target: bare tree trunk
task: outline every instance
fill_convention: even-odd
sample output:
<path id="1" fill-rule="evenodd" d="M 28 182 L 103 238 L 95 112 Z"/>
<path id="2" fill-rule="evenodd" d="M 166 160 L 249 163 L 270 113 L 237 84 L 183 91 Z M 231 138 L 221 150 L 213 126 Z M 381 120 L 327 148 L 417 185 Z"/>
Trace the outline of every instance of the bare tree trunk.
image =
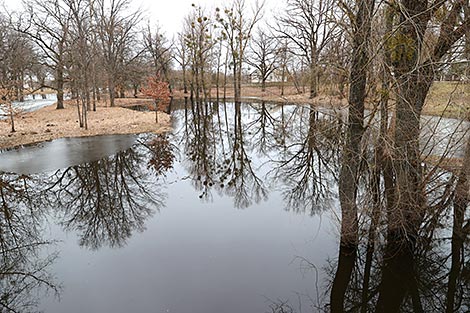
<path id="1" fill-rule="evenodd" d="M 233 57 L 233 82 L 234 94 L 234 98 L 235 102 L 239 102 L 240 98 L 240 96 L 238 86 L 238 76 L 237 61 L 238 61 L 236 57 L 234 55 Z"/>
<path id="2" fill-rule="evenodd" d="M 155 101 L 155 121 L 158 125 L 158 102 L 160 101 L 156 100 Z"/>
<path id="3" fill-rule="evenodd" d="M 87 69 L 84 74 L 84 90 L 85 94 L 86 106 L 87 110 L 91 110 L 91 103 L 89 85 L 89 79 L 87 71 Z"/>
<path id="4" fill-rule="evenodd" d="M 82 128 L 83 126 L 83 122 L 82 115 L 80 107 L 80 101 L 78 97 L 77 96 L 76 101 L 77 110 L 79 122 L 79 127 Z"/>
<path id="5" fill-rule="evenodd" d="M 94 80 L 92 90 L 92 101 L 93 111 L 96 111 L 96 85 Z"/>
<path id="6" fill-rule="evenodd" d="M 316 97 L 317 95 L 317 87 L 318 89 L 317 82 L 317 69 L 316 62 L 314 58 L 314 54 L 315 52 L 313 48 L 311 54 L 310 69 L 310 75 L 309 79 L 310 85 L 310 94 L 309 98 L 312 99 Z"/>
<path id="7" fill-rule="evenodd" d="M 115 83 L 113 78 L 109 77 L 108 80 L 108 87 L 110 102 L 110 106 L 113 107 L 115 106 Z"/>
<path id="8" fill-rule="evenodd" d="M 63 92 L 64 84 L 63 69 L 62 65 L 58 64 L 57 66 L 57 70 L 56 75 L 57 75 L 56 79 L 57 87 L 57 104 L 56 109 L 64 109 L 64 102 L 63 104 L 64 98 L 64 90 Z"/>
<path id="9" fill-rule="evenodd" d="M 281 96 L 284 96 L 285 80 L 285 68 L 283 65 L 282 69 L 281 80 Z"/>
<path id="10" fill-rule="evenodd" d="M 345 293 L 353 270 L 355 257 L 357 252 L 358 238 L 357 193 L 361 159 L 361 143 L 364 130 L 364 104 L 366 93 L 367 67 L 369 57 L 367 52 L 372 16 L 376 0 L 360 0 L 356 20 L 353 42 L 353 49 L 350 80 L 348 126 L 346 143 L 343 149 L 341 168 L 339 180 L 339 194 L 342 218 L 341 223 L 341 232 L 339 258 L 338 266 L 331 292 L 331 312 L 343 312 L 344 306 Z"/>
<path id="11" fill-rule="evenodd" d="M 187 94 L 188 90 L 187 84 L 187 80 L 186 75 L 187 77 L 186 70 L 186 66 L 184 66 L 182 67 L 183 75 L 183 85 L 184 93 Z"/>
<path id="12" fill-rule="evenodd" d="M 9 102 L 10 115 L 11 127 L 11 133 L 16 132 L 15 128 L 14 117 L 14 110 L 11 102 Z"/>

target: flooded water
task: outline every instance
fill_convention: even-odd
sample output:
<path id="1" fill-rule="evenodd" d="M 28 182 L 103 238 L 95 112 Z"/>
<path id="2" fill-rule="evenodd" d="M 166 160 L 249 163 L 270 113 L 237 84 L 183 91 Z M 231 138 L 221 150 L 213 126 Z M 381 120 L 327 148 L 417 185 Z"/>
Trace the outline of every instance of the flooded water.
<path id="1" fill-rule="evenodd" d="M 25 147 L 4 152 L 1 154 L 0 171 L 11 172 L 22 174 L 35 174 L 69 167 L 82 164 L 88 162 L 92 162 L 127 149 L 133 145 L 136 139 L 136 135 L 105 135 L 107 136 L 72 138 L 63 138 L 35 145 Z"/>
<path id="2" fill-rule="evenodd" d="M 0 154 L 1 183 L 0 240 L 3 258 L 0 264 L 0 311 L 89 312 L 177 312 L 181 313 L 240 312 L 330 312 L 330 289 L 341 277 L 338 255 L 340 217 L 336 182 L 338 173 L 342 123 L 331 111 L 317 112 L 305 107 L 262 104 L 185 104 L 173 106 L 174 132 L 162 135 L 112 136 L 61 140 Z M 429 223 L 422 228 L 427 244 L 416 250 L 416 259 L 401 262 L 402 267 L 415 269 L 417 292 L 423 312 L 438 312 L 450 296 L 460 301 L 455 311 L 464 312 L 468 309 L 468 258 L 462 257 L 457 273 L 449 260 L 452 233 L 451 212 L 442 210 L 437 217 L 440 221 L 432 230 Z M 345 307 L 352 312 L 375 312 L 376 299 L 393 292 L 394 287 L 381 280 L 386 252 L 379 240 L 369 263 L 367 245 L 360 244 L 356 258 L 356 266 L 344 299 Z M 413 311 L 412 291 L 400 302 L 403 312 Z M 365 271 L 371 278 L 367 285 L 366 301 L 362 301 Z M 454 289 L 448 288 L 447 277 L 458 277 Z M 361 223 L 367 224 L 367 213 L 360 216 Z M 368 228 L 364 226 L 362 237 L 367 239 Z"/>
<path id="3" fill-rule="evenodd" d="M 45 106 L 51 105 L 55 103 L 57 100 L 56 94 L 46 94 L 44 100 L 41 95 L 35 95 L 34 99 L 33 96 L 29 95 L 25 97 L 25 101 L 21 102 L 17 101 L 13 102 L 13 106 L 17 109 L 19 109 L 24 112 L 29 112 L 37 110 Z M 2 115 L 6 113 L 0 108 L 0 118 L 6 118 Z"/>

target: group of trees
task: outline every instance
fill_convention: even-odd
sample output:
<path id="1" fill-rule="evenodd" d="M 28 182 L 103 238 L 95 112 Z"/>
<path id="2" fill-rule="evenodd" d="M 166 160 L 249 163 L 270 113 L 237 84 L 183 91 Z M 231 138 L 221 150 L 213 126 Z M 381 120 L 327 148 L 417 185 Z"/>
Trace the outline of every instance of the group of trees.
<path id="1" fill-rule="evenodd" d="M 253 77 L 261 83 L 262 92 L 266 90 L 266 83 L 270 77 L 275 77 L 282 85 L 289 80 L 294 83 L 298 91 L 303 92 L 307 83 L 310 90 L 310 98 L 317 96 L 320 73 L 324 70 L 326 50 L 334 41 L 337 45 L 339 41 L 338 23 L 334 22 L 335 10 L 332 1 L 291 0 L 287 1 L 287 9 L 273 21 L 274 25 L 261 25 L 264 11 L 264 2 L 256 2 L 250 7 L 245 0 L 237 0 L 229 5 L 221 8 L 217 7 L 213 13 L 193 4 L 194 11 L 186 17 L 183 30 L 178 36 L 179 40 L 175 44 L 177 62 L 182 68 L 185 91 L 189 81 L 192 94 L 199 98 L 202 90 L 205 97 L 209 96 L 211 87 L 215 85 L 218 99 L 220 86 L 224 87 L 223 95 L 226 96 L 226 88 L 229 83 L 233 88 L 234 98 L 239 100 L 241 96 L 241 84 L 244 77 Z"/>
<path id="2" fill-rule="evenodd" d="M 257 29 L 263 15 L 263 5 L 259 3 L 250 8 L 243 0 L 235 0 L 229 5 L 210 12 L 195 4 L 184 22 L 183 29 L 171 44 L 158 29 L 139 26 L 140 11 L 128 12 L 128 0 L 105 1 L 101 0 L 30 0 L 26 5 L 26 13 L 2 17 L 0 27 L 1 87 L 7 97 L 22 100 L 27 85 L 29 90 L 49 86 L 57 91 L 57 108 L 63 107 L 64 90 L 69 90 L 77 102 L 82 125 L 86 128 L 86 114 L 106 89 L 112 107 L 116 96 L 122 96 L 131 86 L 136 92 L 146 74 L 157 72 L 174 87 L 178 84 L 177 70 L 181 73 L 180 86 L 197 98 L 209 98 L 214 85 L 218 96 L 222 86 L 225 98 L 227 85 L 232 85 L 236 102 L 240 100 L 243 75 L 248 65 L 256 70 L 264 90 L 269 75 L 279 72 L 282 84 L 289 78 L 301 92 L 307 84 L 310 97 L 318 96 L 321 79 L 335 85 L 340 95 L 348 85 L 348 117 L 344 124 L 339 174 L 339 197 L 341 208 L 341 230 L 339 256 L 331 294 L 331 311 L 344 312 L 358 251 L 363 243 L 369 248 L 363 272 L 361 305 L 365 311 L 373 300 L 377 312 L 398 311 L 407 298 L 416 311 L 425 311 L 420 296 L 415 267 L 400 268 L 404 262 L 414 264 L 423 238 L 423 224 L 432 222 L 450 208 L 453 216 L 452 253 L 449 257 L 456 266 L 462 263 L 463 242 L 469 237 L 468 216 L 470 147 L 465 155 L 462 170 L 442 175 L 440 163 L 428 167 L 424 162 L 420 143 L 422 110 L 431 85 L 436 78 L 448 73 L 468 78 L 470 54 L 470 5 L 468 0 L 400 0 L 389 2 L 370 0 L 287 0 L 285 10 L 270 24 Z M 261 198 L 264 193 L 248 162 L 244 145 L 240 106 L 236 103 L 232 155 L 225 164 L 223 177 L 232 188 L 239 178 L 246 184 L 248 176 Z M 190 156 L 202 163 L 194 163 L 194 172 L 207 165 L 209 148 L 197 141 L 215 136 L 206 119 L 212 117 L 207 103 L 198 102 L 191 107 L 198 117 L 187 126 L 188 138 L 196 139 L 187 143 Z M 302 145 L 311 149 L 294 156 L 287 164 L 316 164 L 322 161 L 315 140 L 315 108 L 311 107 L 311 124 Z M 377 241 L 382 243 L 383 261 L 381 279 L 373 295 L 369 293 L 370 277 Z M 452 294 L 445 305 L 447 312 L 454 312 L 457 305 Z M 448 291 L 455 289 L 456 279 L 449 277 Z M 201 183 L 206 188 L 214 183 L 207 176 Z M 372 110 L 368 119 L 365 114 L 366 98 Z M 179 67 L 172 68 L 173 60 Z"/>
<path id="3" fill-rule="evenodd" d="M 193 4 L 193 10 L 185 19 L 183 29 L 178 35 L 172 50 L 174 59 L 182 71 L 182 79 L 185 91 L 189 84 L 195 97 L 210 95 L 210 89 L 214 86 L 219 97 L 219 86 L 233 85 L 235 99 L 240 99 L 240 85 L 243 77 L 256 77 L 264 91 L 269 78 L 283 85 L 287 80 L 295 85 L 298 92 L 306 92 L 307 87 L 311 99 L 317 96 L 322 85 L 335 95 L 346 96 L 345 87 L 353 60 L 354 35 L 357 31 L 355 7 L 360 6 L 358 2 L 322 0 L 288 0 L 280 12 L 276 12 L 276 17 L 264 23 L 263 18 L 264 8 L 262 2 L 254 2 L 250 7 L 245 0 L 237 0 L 230 4 L 211 11 Z M 370 23 L 373 29 L 368 38 L 367 49 L 373 54 L 370 79 L 377 85 L 381 83 L 384 70 L 393 71 L 394 64 L 403 52 L 403 36 L 395 36 L 393 24 L 397 23 L 393 16 L 386 19 L 386 5 L 376 5 Z M 465 79 L 468 75 L 468 61 L 469 46 L 468 41 L 450 39 L 453 43 L 440 58 L 447 64 L 434 68 L 436 78 L 449 77 L 456 79 Z M 439 5 L 425 14 L 432 14 L 428 21 L 433 24 L 422 38 L 426 43 L 421 49 L 428 54 L 419 57 L 431 56 L 429 52 L 438 41 L 440 27 L 453 1 L 443 5 Z M 389 53 L 390 62 L 384 65 L 384 56 L 376 52 L 393 49 L 397 50 Z M 461 22 L 469 13 L 462 8 L 457 15 Z M 372 95 L 380 93 L 379 88 L 371 88 Z M 383 25 L 391 25 L 389 29 L 384 29 Z M 401 47 L 396 49 L 390 46 Z"/>
<path id="4" fill-rule="evenodd" d="M 182 30 L 170 40 L 158 26 L 141 25 L 142 11 L 130 9 L 130 0 L 109 1 L 105 0 L 30 0 L 25 2 L 23 13 L 2 14 L 0 24 L 1 42 L 0 53 L 2 61 L 1 77 L 2 87 L 8 89 L 8 98 L 21 101 L 26 93 L 45 87 L 53 88 L 57 94 L 57 108 L 63 108 L 64 92 L 70 93 L 78 103 L 81 126 L 86 127 L 86 111 L 96 108 L 96 103 L 105 92 L 111 106 L 115 106 L 115 97 L 123 97 L 130 89 L 136 97 L 147 77 L 156 73 L 169 84 L 170 91 L 177 86 L 197 98 L 211 98 L 211 89 L 215 87 L 217 97 L 226 96 L 228 86 L 233 87 L 234 98 L 240 99 L 242 79 L 255 77 L 265 92 L 267 82 L 271 79 L 280 83 L 283 94 L 285 82 L 293 83 L 298 92 L 308 92 L 311 98 L 318 96 L 322 83 L 339 96 L 345 95 L 345 87 L 353 59 L 356 3 L 327 0 L 288 0 L 282 10 L 271 21 L 263 22 L 264 3 L 256 2 L 251 6 L 244 0 L 237 0 L 227 5 L 210 10 L 193 4 L 192 10 L 184 20 Z M 388 23 L 383 17 L 386 11 L 383 4 L 374 11 L 384 13 L 373 17 L 374 32 L 370 34 L 368 50 L 378 51 L 393 45 L 404 48 L 403 36 L 394 36 L 394 17 L 390 15 Z M 466 61 L 470 48 L 467 40 L 465 44 L 457 44 L 445 50 L 446 66 L 440 67 L 439 77 L 449 74 L 460 77 L 468 76 Z M 370 78 L 379 84 L 385 70 L 391 71 L 403 51 L 399 49 L 389 54 L 390 63 L 377 62 L 378 58 L 386 57 L 378 54 L 371 60 L 374 70 Z M 438 38 L 438 26 L 450 4 L 445 3 L 428 13 L 434 16 L 429 20 L 437 27 L 430 27 L 422 39 L 434 43 Z M 457 16 L 461 19 L 469 13 L 462 9 Z M 379 26 L 386 24 L 393 28 L 386 30 Z M 429 44 L 422 50 L 428 52 Z"/>
<path id="5" fill-rule="evenodd" d="M 57 95 L 57 109 L 63 108 L 65 94 L 76 100 L 81 127 L 87 127 L 87 111 L 96 109 L 96 102 L 104 99 L 114 106 L 116 97 L 124 97 L 126 91 L 133 86 L 135 96 L 148 76 L 159 74 L 166 79 L 170 66 L 170 59 L 166 52 L 169 48 L 157 26 L 154 30 L 150 25 L 141 25 L 142 13 L 138 10 L 131 10 L 129 0 L 108 1 L 104 0 L 54 0 L 40 1 L 33 0 L 25 2 L 22 11 L 0 16 L 1 21 L 0 26 L 1 37 L 0 44 L 0 52 L 2 63 L 0 82 L 5 94 L 5 101 L 23 101 L 26 94 L 31 94 L 40 89 L 48 88 L 54 90 Z"/>
<path id="6" fill-rule="evenodd" d="M 374 298 L 374 312 L 398 312 L 407 301 L 416 313 L 427 311 L 424 296 L 420 291 L 419 274 L 415 266 L 424 238 L 431 236 L 424 227 L 434 228 L 438 226 L 431 222 L 449 209 L 454 217 L 455 236 L 460 240 L 465 240 L 469 234 L 463 230 L 462 205 L 467 208 L 470 192 L 466 167 L 448 179 L 442 179 L 442 158 L 430 168 L 423 161 L 424 154 L 420 143 L 422 110 L 431 85 L 437 76 L 448 64 L 444 57 L 451 55 L 468 63 L 468 56 L 460 47 L 469 42 L 470 21 L 468 1 L 404 1 L 383 5 L 373 0 L 362 0 L 347 8 L 350 16 L 352 45 L 350 66 L 348 118 L 339 179 L 339 197 L 341 205 L 341 233 L 338 263 L 331 294 L 331 312 L 343 312 L 345 297 L 355 269 L 357 252 L 361 244 L 366 244 L 369 255 L 364 266 L 363 289 L 361 307 L 364 312 Z M 379 89 L 377 82 L 372 79 L 374 75 L 380 77 L 380 97 L 372 104 L 380 125 L 374 132 L 375 141 L 370 142 L 365 135 L 367 131 L 364 106 L 368 89 Z M 375 248 L 383 252 L 382 277 L 372 296 L 368 290 Z M 461 305 L 455 301 L 456 294 L 449 276 L 449 293 L 445 307 L 446 312 L 454 312 Z M 459 249 L 459 255 L 451 254 L 452 263 L 461 264 L 463 247 L 460 242 L 457 247 L 453 241 L 451 249 Z M 381 53 L 373 55 L 368 47 L 373 46 L 375 35 L 381 45 Z M 384 27 L 375 33 L 371 32 L 372 25 L 380 21 Z M 377 232 L 385 225 L 384 242 Z M 446 196 L 449 191 L 455 194 L 449 200 Z M 360 231 L 368 232 L 368 236 L 360 237 Z M 467 155 L 463 160 L 464 165 L 470 161 Z M 383 246 L 377 246 L 376 242 L 383 242 Z M 390 122 L 390 112 L 394 118 Z"/>

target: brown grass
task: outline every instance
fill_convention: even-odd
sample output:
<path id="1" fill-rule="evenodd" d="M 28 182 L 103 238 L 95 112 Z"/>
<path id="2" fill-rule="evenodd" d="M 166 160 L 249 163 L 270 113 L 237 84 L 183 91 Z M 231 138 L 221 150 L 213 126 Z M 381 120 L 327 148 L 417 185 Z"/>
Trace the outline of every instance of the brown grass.
<path id="1" fill-rule="evenodd" d="M 248 101 L 253 100 L 280 103 L 303 104 L 312 104 L 326 106 L 342 107 L 347 105 L 347 99 L 341 98 L 335 96 L 321 95 L 313 99 L 309 99 L 309 93 L 307 89 L 305 93 L 299 93 L 294 86 L 286 86 L 282 97 L 281 95 L 281 90 L 279 86 L 268 86 L 264 92 L 263 92 L 259 86 L 248 85 L 244 85 L 241 92 L 242 96 L 242 101 Z M 184 94 L 181 90 L 176 90 L 173 94 L 174 98 L 179 99 L 189 96 L 189 94 Z M 234 96 L 233 87 L 227 87 L 226 92 L 227 100 L 233 100 Z M 216 88 L 211 88 L 211 98 L 216 99 L 217 95 Z M 219 92 L 219 96 L 221 100 L 224 94 L 223 92 L 223 88 L 220 88 Z"/>
<path id="2" fill-rule="evenodd" d="M 155 124 L 155 112 L 140 112 L 120 107 L 108 107 L 98 106 L 97 112 L 88 111 L 88 130 L 79 127 L 77 108 L 71 102 L 66 102 L 66 108 L 62 110 L 56 110 L 54 105 L 42 108 L 42 109 L 16 117 L 15 124 L 16 132 L 10 133 L 11 127 L 9 120 L 0 120 L 0 148 L 5 148 L 12 147 L 66 137 L 76 137 L 91 136 L 107 134 L 129 134 L 151 132 L 157 133 L 170 130 L 170 118 L 168 114 L 159 111 L 159 123 Z M 141 104 L 142 100 L 129 99 Z"/>
<path id="3" fill-rule="evenodd" d="M 466 84 L 459 82 L 434 82 L 426 99 L 425 105 L 423 109 L 424 114 L 459 118 L 464 119 L 469 119 L 470 107 L 470 84 Z"/>
<path id="4" fill-rule="evenodd" d="M 430 90 L 423 110 L 423 114 L 428 115 L 442 116 L 466 119 L 470 119 L 470 84 L 458 82 L 452 82 L 445 81 L 441 82 L 434 82 Z M 268 86 L 265 92 L 262 92 L 260 86 L 252 85 L 244 85 L 242 88 L 242 100 L 260 100 L 281 103 L 312 104 L 326 106 L 343 107 L 347 107 L 347 97 L 332 96 L 331 90 L 325 90 L 325 85 L 320 91 L 320 96 L 313 99 L 309 99 L 309 93 L 306 88 L 305 92 L 300 93 L 291 85 L 286 86 L 284 92 L 284 96 L 280 96 L 281 90 L 279 86 Z M 228 86 L 226 94 L 227 98 L 232 99 L 234 95 L 232 86 Z M 180 91 L 174 91 L 174 98 L 182 98 L 189 95 L 185 94 Z M 368 99 L 370 103 L 365 107 L 372 109 L 374 99 Z M 216 99 L 216 89 L 212 88 L 211 93 L 212 97 Z M 219 93 L 220 98 L 223 98 L 223 88 L 220 88 Z M 394 105 L 392 100 L 389 105 Z"/>
<path id="5" fill-rule="evenodd" d="M 106 101 L 100 104 L 96 112 L 88 112 L 88 130 L 79 127 L 77 110 L 75 105 L 70 102 L 66 103 L 66 110 L 55 110 L 55 105 L 47 107 L 31 113 L 24 114 L 16 118 L 16 133 L 11 133 L 9 120 L 0 120 L 0 148 L 5 148 L 50 140 L 63 137 L 71 137 L 90 136 L 106 134 L 124 134 L 150 132 L 162 132 L 170 129 L 170 118 L 166 113 L 159 112 L 159 124 L 155 124 L 155 112 L 142 112 L 134 111 L 124 108 L 138 105 L 153 108 L 153 100 L 142 98 L 127 98 L 123 99 L 116 99 L 116 108 L 106 107 Z M 470 111 L 470 85 L 452 82 L 434 82 L 422 113 L 430 115 L 443 115 L 449 117 L 464 118 L 468 119 Z M 268 86 L 266 91 L 262 92 L 260 86 L 246 85 L 242 87 L 242 100 L 253 100 L 283 103 L 310 104 L 340 108 L 347 106 L 347 99 L 334 96 L 322 95 L 310 100 L 308 91 L 300 93 L 291 85 L 285 87 L 284 96 L 280 96 L 281 90 L 279 86 Z M 174 98 L 179 99 L 189 95 L 177 90 L 173 94 Z M 225 95 L 229 99 L 234 97 L 233 87 L 228 87 Z M 216 99 L 216 89 L 212 87 L 211 96 Z M 219 97 L 223 98 L 223 88 L 219 88 Z"/>

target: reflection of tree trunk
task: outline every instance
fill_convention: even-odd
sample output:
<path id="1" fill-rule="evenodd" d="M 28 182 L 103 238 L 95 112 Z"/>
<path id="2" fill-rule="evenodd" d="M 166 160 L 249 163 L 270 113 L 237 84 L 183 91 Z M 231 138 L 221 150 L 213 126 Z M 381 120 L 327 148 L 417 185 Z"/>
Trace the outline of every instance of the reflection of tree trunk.
<path id="1" fill-rule="evenodd" d="M 380 167 L 379 163 L 380 155 L 380 150 L 377 149 L 375 159 L 376 165 L 373 171 L 371 181 L 372 179 L 371 185 L 373 196 L 373 210 L 370 223 L 367 242 L 366 254 L 366 258 L 364 268 L 364 274 L 362 290 L 361 305 L 361 313 L 367 313 L 367 306 L 369 298 L 369 289 L 372 266 L 374 252 L 375 250 L 376 233 L 380 215 L 380 195 Z"/>
<path id="2" fill-rule="evenodd" d="M 384 260 L 384 265 L 382 271 L 382 280 L 379 289 L 379 297 L 377 303 L 375 312 L 379 313 L 386 312 L 400 312 L 400 308 L 406 295 L 410 292 L 415 282 L 415 278 L 413 250 L 414 244 L 406 238 L 406 234 L 394 232 L 388 235 L 387 245 L 385 249 Z"/>
<path id="3" fill-rule="evenodd" d="M 465 215 L 465 211 L 469 202 L 469 187 L 468 179 L 470 176 L 470 141 L 468 139 L 461 172 L 455 190 L 453 224 L 451 247 L 451 266 L 448 281 L 446 301 L 446 312 L 449 313 L 455 312 L 455 298 L 457 291 L 457 281 L 462 269 L 462 256 L 463 246 L 465 239 L 465 235 L 463 230 L 463 226 Z"/>
<path id="4" fill-rule="evenodd" d="M 349 245 L 340 243 L 338 262 L 337 268 L 333 282 L 330 298 L 331 313 L 339 312 L 344 312 L 344 300 L 346 292 L 351 276 L 353 270 L 356 257 L 357 246 L 354 244 Z"/>

